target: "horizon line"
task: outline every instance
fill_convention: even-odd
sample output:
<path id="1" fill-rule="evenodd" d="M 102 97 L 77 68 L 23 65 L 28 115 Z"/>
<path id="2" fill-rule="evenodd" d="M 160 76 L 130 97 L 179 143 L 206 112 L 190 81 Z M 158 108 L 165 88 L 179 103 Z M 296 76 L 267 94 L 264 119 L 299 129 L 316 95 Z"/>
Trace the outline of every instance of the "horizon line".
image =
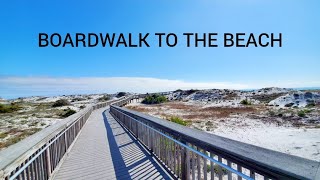
<path id="1" fill-rule="evenodd" d="M 191 81 L 172 79 L 165 79 L 149 77 L 58 77 L 22 76 L 0 76 L 0 98 L 11 99 L 20 97 L 43 96 L 72 95 L 73 94 L 100 94 L 104 93 L 113 94 L 119 92 L 143 93 L 164 92 L 173 91 L 179 89 L 197 89 L 201 90 L 210 89 L 224 89 L 241 90 L 245 91 L 273 87 L 299 90 L 320 89 L 320 81 L 278 81 L 259 83 L 254 82 L 248 83 L 235 82 L 225 81 L 226 82 L 210 81 L 205 82 L 197 81 Z"/>

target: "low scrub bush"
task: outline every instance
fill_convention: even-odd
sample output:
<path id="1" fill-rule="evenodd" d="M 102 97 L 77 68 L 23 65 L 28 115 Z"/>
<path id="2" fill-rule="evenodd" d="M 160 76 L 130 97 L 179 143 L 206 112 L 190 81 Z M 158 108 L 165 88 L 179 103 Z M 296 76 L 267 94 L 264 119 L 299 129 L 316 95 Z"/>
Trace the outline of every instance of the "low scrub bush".
<path id="1" fill-rule="evenodd" d="M 2 139 L 8 136 L 8 134 L 6 133 L 2 133 L 4 132 L 0 133 L 0 139 Z"/>
<path id="2" fill-rule="evenodd" d="M 298 112 L 298 116 L 301 117 L 305 117 L 306 115 L 305 111 L 301 110 L 299 111 Z"/>
<path id="3" fill-rule="evenodd" d="M 110 96 L 106 95 L 103 96 L 98 99 L 98 101 L 102 102 L 110 100 Z"/>
<path id="4" fill-rule="evenodd" d="M 69 108 L 64 110 L 65 112 L 61 114 L 62 115 L 60 116 L 65 118 L 70 116 L 76 113 L 76 111 Z"/>
<path id="5" fill-rule="evenodd" d="M 270 116 L 275 116 L 276 114 L 276 112 L 271 110 L 268 111 L 268 112 Z"/>
<path id="6" fill-rule="evenodd" d="M 251 105 L 252 104 L 249 100 L 245 99 L 241 101 L 240 104 L 245 105 Z"/>
<path id="7" fill-rule="evenodd" d="M 20 110 L 21 108 L 19 105 L 12 103 L 8 105 L 7 104 L 3 105 L 5 104 L 0 104 L 0 113 L 9 113 Z"/>
<path id="8" fill-rule="evenodd" d="M 175 123 L 185 126 L 189 125 L 188 124 L 188 122 L 179 117 L 174 116 L 167 119 L 168 120 Z"/>
<path id="9" fill-rule="evenodd" d="M 311 102 L 307 104 L 306 107 L 309 108 L 316 106 L 317 105 L 313 102 Z"/>
<path id="10" fill-rule="evenodd" d="M 154 95 L 148 95 L 142 102 L 142 103 L 147 104 L 159 104 L 165 102 L 167 102 L 168 101 L 166 97 L 162 95 L 156 94 L 152 94 Z"/>
<path id="11" fill-rule="evenodd" d="M 54 103 L 52 106 L 53 107 L 60 107 L 70 105 L 70 102 L 68 100 L 64 99 L 60 99 L 55 102 Z"/>
<path id="12" fill-rule="evenodd" d="M 306 117 L 306 114 L 312 112 L 312 110 L 308 109 L 305 109 L 298 111 L 298 113 L 297 113 L 299 117 Z"/>

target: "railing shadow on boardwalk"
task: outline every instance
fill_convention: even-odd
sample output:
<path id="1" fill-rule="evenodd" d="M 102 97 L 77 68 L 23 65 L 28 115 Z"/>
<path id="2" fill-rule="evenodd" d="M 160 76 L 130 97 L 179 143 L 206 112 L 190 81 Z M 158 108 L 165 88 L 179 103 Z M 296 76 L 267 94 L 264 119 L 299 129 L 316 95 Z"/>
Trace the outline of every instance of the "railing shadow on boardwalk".
<path id="1" fill-rule="evenodd" d="M 117 179 L 172 179 L 156 162 L 152 157 L 147 150 L 145 150 L 135 137 L 134 137 L 115 120 L 110 114 L 106 116 L 108 109 L 102 113 L 109 143 L 109 147 Z"/>

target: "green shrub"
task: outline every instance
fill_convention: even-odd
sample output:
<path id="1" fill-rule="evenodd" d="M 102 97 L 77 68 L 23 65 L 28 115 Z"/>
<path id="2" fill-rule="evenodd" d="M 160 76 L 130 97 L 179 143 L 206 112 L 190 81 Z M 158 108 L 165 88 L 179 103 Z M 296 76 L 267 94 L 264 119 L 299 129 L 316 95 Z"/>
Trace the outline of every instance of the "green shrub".
<path id="1" fill-rule="evenodd" d="M 159 104 L 165 102 L 167 102 L 168 101 L 166 97 L 162 95 L 156 94 L 152 94 L 154 95 L 148 95 L 142 102 L 142 103 L 147 104 Z"/>
<path id="2" fill-rule="evenodd" d="M 309 113 L 313 111 L 310 109 L 304 109 L 305 114 L 306 113 Z"/>
<path id="3" fill-rule="evenodd" d="M 270 116 L 275 116 L 276 114 L 277 113 L 271 110 L 268 111 L 268 112 Z"/>
<path id="4" fill-rule="evenodd" d="M 52 106 L 53 107 L 58 107 L 70 105 L 69 101 L 65 99 L 60 99 L 56 101 Z"/>
<path id="5" fill-rule="evenodd" d="M 60 116 L 65 118 L 70 116 L 76 113 L 76 111 L 69 108 L 64 110 L 65 112 L 61 114 L 62 115 Z"/>
<path id="6" fill-rule="evenodd" d="M 214 124 L 210 121 L 208 121 L 204 124 L 207 126 L 213 126 Z"/>
<path id="7" fill-rule="evenodd" d="M 211 165 L 207 165 L 207 172 L 208 174 L 211 170 Z"/>
<path id="8" fill-rule="evenodd" d="M 6 104 L 7 105 L 1 104 L 0 105 L 0 113 L 9 113 L 20 110 L 21 108 L 20 106 L 14 103 L 12 103 L 8 105 Z"/>
<path id="9" fill-rule="evenodd" d="M 173 116 L 167 119 L 170 121 L 181 125 L 186 126 L 188 125 L 188 122 L 179 117 Z"/>
<path id="10" fill-rule="evenodd" d="M 298 112 L 298 116 L 301 117 L 305 117 L 307 113 L 309 113 L 313 111 L 310 109 L 304 109 L 299 111 Z"/>
<path id="11" fill-rule="evenodd" d="M 2 133 L 4 132 L 0 133 L 0 139 L 2 139 L 8 136 L 8 134 L 6 133 Z"/>
<path id="12" fill-rule="evenodd" d="M 110 96 L 106 95 L 105 95 L 101 97 L 97 100 L 101 102 L 110 100 Z"/>
<path id="13" fill-rule="evenodd" d="M 301 117 L 305 117 L 306 115 L 305 111 L 301 110 L 299 111 L 298 112 L 298 116 Z"/>
<path id="14" fill-rule="evenodd" d="M 252 104 L 249 100 L 245 99 L 241 101 L 240 104 L 247 105 L 251 105 Z"/>
<path id="15" fill-rule="evenodd" d="M 311 102 L 307 104 L 306 107 L 309 108 L 316 106 L 317 105 L 313 102 Z"/>

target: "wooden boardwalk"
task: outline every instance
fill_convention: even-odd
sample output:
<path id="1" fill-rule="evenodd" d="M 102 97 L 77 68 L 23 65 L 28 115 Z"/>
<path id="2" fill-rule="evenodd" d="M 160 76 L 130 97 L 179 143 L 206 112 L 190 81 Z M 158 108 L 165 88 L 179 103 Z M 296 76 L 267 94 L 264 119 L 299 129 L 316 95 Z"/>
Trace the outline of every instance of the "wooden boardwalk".
<path id="1" fill-rule="evenodd" d="M 126 130 L 122 128 L 119 124 L 110 114 L 108 109 L 104 108 L 96 110 L 92 113 L 79 136 L 74 145 L 59 169 L 55 174 L 53 178 L 58 180 L 79 179 L 159 179 L 172 179 L 167 173 L 149 153 L 138 143 L 136 139 L 129 134 Z"/>

